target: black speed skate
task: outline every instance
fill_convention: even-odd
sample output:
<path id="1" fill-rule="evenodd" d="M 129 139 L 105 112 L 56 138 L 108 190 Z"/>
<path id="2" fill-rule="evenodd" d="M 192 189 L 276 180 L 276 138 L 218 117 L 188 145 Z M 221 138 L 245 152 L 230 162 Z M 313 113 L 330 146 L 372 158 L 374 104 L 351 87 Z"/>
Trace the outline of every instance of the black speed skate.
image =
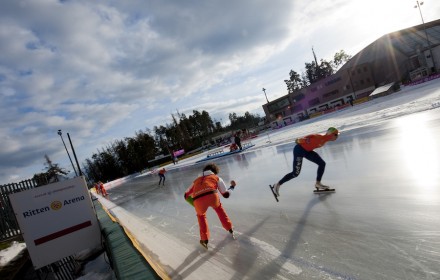
<path id="1" fill-rule="evenodd" d="M 208 244 L 208 240 L 200 240 L 200 244 L 206 249 L 208 249 L 208 245 L 206 244 Z"/>

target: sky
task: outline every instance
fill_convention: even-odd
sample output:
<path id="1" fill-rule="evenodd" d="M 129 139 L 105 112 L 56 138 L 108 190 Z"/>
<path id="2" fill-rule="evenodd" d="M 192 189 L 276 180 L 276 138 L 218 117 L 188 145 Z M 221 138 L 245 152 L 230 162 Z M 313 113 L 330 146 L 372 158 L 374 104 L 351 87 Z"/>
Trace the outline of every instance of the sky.
<path id="1" fill-rule="evenodd" d="M 265 88 L 269 101 L 288 94 L 284 80 L 288 79 L 290 70 L 303 72 L 305 63 L 313 61 L 312 46 L 318 59 L 331 60 L 334 54 L 342 49 L 352 56 L 384 34 L 420 24 L 421 17 L 414 0 L 346 0 L 324 1 L 307 0 L 239 1 L 135 1 L 108 1 L 2 0 L 0 12 L 0 185 L 27 179 L 45 170 L 45 156 L 73 173 L 69 159 L 57 130 L 62 129 L 64 140 L 73 158 L 66 133 L 69 133 L 80 164 L 96 152 L 114 141 L 134 136 L 136 132 L 171 123 L 171 115 L 177 112 L 191 115 L 193 110 L 207 111 L 214 120 L 227 124 L 229 114 L 234 112 L 241 116 L 246 112 L 265 116 L 261 106 L 267 101 L 261 88 Z M 440 2 L 428 0 L 421 7 L 425 23 L 439 18 Z"/>

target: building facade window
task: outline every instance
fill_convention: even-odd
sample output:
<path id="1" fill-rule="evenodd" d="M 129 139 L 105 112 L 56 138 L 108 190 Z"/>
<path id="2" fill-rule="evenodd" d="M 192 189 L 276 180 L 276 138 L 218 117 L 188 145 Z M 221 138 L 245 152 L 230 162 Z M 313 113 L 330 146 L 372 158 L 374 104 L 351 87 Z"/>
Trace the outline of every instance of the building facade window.
<path id="1" fill-rule="evenodd" d="M 304 94 L 300 94 L 294 97 L 294 98 L 296 102 L 300 101 L 300 100 L 304 99 L 305 95 L 304 97 Z"/>
<path id="2" fill-rule="evenodd" d="M 309 106 L 314 106 L 320 104 L 320 102 L 319 98 L 315 98 L 313 99 L 308 102 Z"/>
<path id="3" fill-rule="evenodd" d="M 421 67 L 420 61 L 418 56 L 414 56 L 410 58 L 410 63 L 413 69 L 417 69 L 417 68 Z"/>
<path id="4" fill-rule="evenodd" d="M 302 104 L 298 104 L 293 107 L 293 112 L 302 111 L 303 109 L 303 108 Z"/>
<path id="5" fill-rule="evenodd" d="M 337 77 L 337 78 L 330 80 L 325 83 L 325 86 L 328 86 L 336 83 L 340 81 L 341 81 L 341 77 Z"/>
<path id="6" fill-rule="evenodd" d="M 290 105 L 288 98 L 284 98 L 275 102 L 273 102 L 267 106 L 269 112 L 272 113 L 275 111 L 279 110 Z"/>
<path id="7" fill-rule="evenodd" d="M 324 98 L 328 98 L 339 93 L 339 90 L 335 89 L 337 90 L 334 90 L 324 94 L 323 96 Z"/>

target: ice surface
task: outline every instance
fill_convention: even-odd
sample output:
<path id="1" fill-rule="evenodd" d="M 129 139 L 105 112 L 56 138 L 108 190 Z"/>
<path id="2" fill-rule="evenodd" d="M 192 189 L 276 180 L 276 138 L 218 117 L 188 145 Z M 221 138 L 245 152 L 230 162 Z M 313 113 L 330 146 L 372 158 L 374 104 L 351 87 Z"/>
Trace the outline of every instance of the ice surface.
<path id="1" fill-rule="evenodd" d="M 234 241 L 222 227 L 213 210 L 207 212 L 211 233 L 208 252 L 198 244 L 199 237 L 197 220 L 194 209 L 183 198 L 184 191 L 199 174 L 206 163 L 194 163 L 209 152 L 167 166 L 165 187 L 157 187 L 159 179 L 156 174 L 147 173 L 116 183 L 108 184 L 109 200 L 99 199 L 137 239 L 145 251 L 168 272 L 172 279 L 421 279 L 440 279 L 440 190 L 440 109 L 433 105 L 440 101 L 440 80 L 435 80 L 424 84 L 405 88 L 399 92 L 334 113 L 260 135 L 251 141 L 257 145 L 246 152 L 214 160 L 221 168 L 220 175 L 225 181 L 236 180 L 237 187 L 229 199 L 222 199 L 223 206 L 231 219 L 238 237 Z M 280 203 L 276 202 L 268 186 L 292 170 L 292 152 L 294 138 L 311 133 L 324 133 L 329 126 L 337 127 L 342 132 L 338 140 L 316 150 L 328 164 L 322 182 L 336 188 L 336 193 L 313 194 L 317 166 L 305 159 L 300 176 L 284 184 L 280 190 Z"/>

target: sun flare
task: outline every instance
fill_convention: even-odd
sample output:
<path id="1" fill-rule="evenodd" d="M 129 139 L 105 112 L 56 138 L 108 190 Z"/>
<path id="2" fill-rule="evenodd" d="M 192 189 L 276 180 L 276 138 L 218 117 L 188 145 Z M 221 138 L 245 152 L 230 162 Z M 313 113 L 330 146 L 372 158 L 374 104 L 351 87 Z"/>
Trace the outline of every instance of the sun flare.
<path id="1" fill-rule="evenodd" d="M 436 137 L 429 128 L 426 123 L 426 117 L 422 115 L 415 115 L 407 118 L 398 119 L 398 122 L 402 135 L 400 143 L 402 150 L 405 163 L 414 180 L 420 188 L 433 190 L 438 185 L 437 180 L 437 173 L 439 169 L 438 146 L 435 141 Z"/>

